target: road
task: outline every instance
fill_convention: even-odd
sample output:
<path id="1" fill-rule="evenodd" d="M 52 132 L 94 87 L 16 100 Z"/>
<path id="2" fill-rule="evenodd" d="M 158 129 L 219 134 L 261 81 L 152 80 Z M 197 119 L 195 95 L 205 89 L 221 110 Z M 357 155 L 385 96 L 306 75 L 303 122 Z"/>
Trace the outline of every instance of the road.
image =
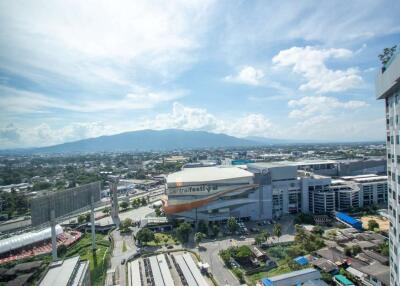
<path id="1" fill-rule="evenodd" d="M 141 207 L 136 209 L 132 209 L 124 212 L 120 212 L 119 215 L 120 220 L 122 221 L 127 218 L 130 218 L 135 221 L 146 217 L 146 216 L 154 211 L 155 210 L 151 208 L 148 206 L 144 206 L 146 207 Z M 107 217 L 97 220 L 96 223 L 102 225 L 104 225 L 113 224 L 111 216 L 107 216 Z"/>
<path id="2" fill-rule="evenodd" d="M 136 253 L 136 247 L 132 235 L 138 231 L 138 228 L 134 227 L 132 233 L 123 235 L 117 230 L 113 231 L 111 235 L 113 236 L 114 244 L 114 248 L 111 259 L 111 269 L 115 269 L 116 283 L 122 286 L 127 285 L 126 276 L 126 264 L 121 265 L 121 261 L 125 258 L 125 261 L 131 256 Z M 154 211 L 153 209 L 148 206 L 144 206 L 137 209 L 135 209 L 125 212 L 119 214 L 121 221 L 126 218 L 130 218 L 133 220 L 137 220 L 143 218 L 147 215 Z M 100 220 L 105 224 L 108 224 L 112 222 L 110 217 L 107 217 Z M 124 251 L 124 243 L 126 248 L 126 251 Z"/>
<path id="3" fill-rule="evenodd" d="M 226 285 L 233 286 L 239 286 L 240 284 L 236 277 L 232 273 L 226 266 L 218 254 L 220 250 L 226 249 L 232 246 L 250 245 L 254 243 L 254 238 L 250 237 L 242 240 L 240 239 L 230 238 L 218 240 L 207 241 L 201 244 L 201 251 L 199 251 L 200 256 L 203 262 L 209 263 L 212 272 L 218 284 L 222 286 Z M 290 242 L 294 240 L 294 236 L 290 234 L 283 234 L 279 239 L 279 242 Z M 277 238 L 271 238 L 267 241 L 273 244 L 278 242 Z"/>

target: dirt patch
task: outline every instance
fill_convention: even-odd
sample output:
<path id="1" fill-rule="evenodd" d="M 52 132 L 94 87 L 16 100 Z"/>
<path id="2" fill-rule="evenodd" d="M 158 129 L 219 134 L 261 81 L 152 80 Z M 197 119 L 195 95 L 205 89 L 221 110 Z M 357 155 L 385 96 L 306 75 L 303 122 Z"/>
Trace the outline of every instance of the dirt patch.
<path id="1" fill-rule="evenodd" d="M 372 215 L 368 216 L 360 217 L 363 224 L 363 228 L 366 229 L 368 229 L 368 221 L 373 220 L 375 220 L 379 225 L 379 229 L 382 231 L 388 231 L 389 229 L 389 221 L 387 218 L 379 216 L 374 216 Z"/>

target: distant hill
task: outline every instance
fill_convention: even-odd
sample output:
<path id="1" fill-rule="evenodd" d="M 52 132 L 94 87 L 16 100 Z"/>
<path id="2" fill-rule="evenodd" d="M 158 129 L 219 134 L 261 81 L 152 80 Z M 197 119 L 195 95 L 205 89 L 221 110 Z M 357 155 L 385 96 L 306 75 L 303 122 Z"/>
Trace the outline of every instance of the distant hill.
<path id="1" fill-rule="evenodd" d="M 188 131 L 176 129 L 168 129 L 164 130 L 144 130 L 128 132 L 114 135 L 104 136 L 76 141 L 47 147 L 33 148 L 20 150 L 20 152 L 27 153 L 81 153 L 104 152 L 117 152 L 140 151 L 165 151 L 177 149 L 211 148 L 216 147 L 228 147 L 251 146 L 260 145 L 260 143 L 223 134 L 218 134 L 201 131 Z"/>

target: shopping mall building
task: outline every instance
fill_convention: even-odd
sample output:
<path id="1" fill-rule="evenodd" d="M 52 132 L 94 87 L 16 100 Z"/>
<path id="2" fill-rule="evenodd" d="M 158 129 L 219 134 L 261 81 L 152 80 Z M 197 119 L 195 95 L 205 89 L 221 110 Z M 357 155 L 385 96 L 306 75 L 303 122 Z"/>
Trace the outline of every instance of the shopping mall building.
<path id="1" fill-rule="evenodd" d="M 218 221 L 233 217 L 256 220 L 272 219 L 286 214 L 302 212 L 307 213 L 332 213 L 335 209 L 335 194 L 329 187 L 331 181 L 330 177 L 318 175 L 302 170 L 298 170 L 298 165 L 291 162 L 273 162 L 271 163 L 258 163 L 248 164 L 245 169 L 231 166 L 218 166 L 198 168 L 188 168 L 172 174 L 167 177 L 167 195 L 163 200 L 163 209 L 166 215 L 176 219 Z"/>

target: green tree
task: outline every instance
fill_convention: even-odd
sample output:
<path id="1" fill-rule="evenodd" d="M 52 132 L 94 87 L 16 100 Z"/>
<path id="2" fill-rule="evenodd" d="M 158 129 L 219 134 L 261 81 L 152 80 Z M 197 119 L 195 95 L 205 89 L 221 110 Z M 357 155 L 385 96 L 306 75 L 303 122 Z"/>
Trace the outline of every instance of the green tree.
<path id="1" fill-rule="evenodd" d="M 266 242 L 268 243 L 268 239 L 269 239 L 271 235 L 270 234 L 268 231 L 263 230 L 261 233 L 263 236 Z"/>
<path id="2" fill-rule="evenodd" d="M 189 235 L 192 229 L 192 228 L 189 223 L 185 222 L 182 222 L 176 229 L 176 234 L 178 238 L 181 242 L 188 242 L 189 238 Z"/>
<path id="3" fill-rule="evenodd" d="M 91 214 L 90 213 L 86 213 L 85 216 L 85 220 L 86 222 L 90 222 L 91 218 Z"/>
<path id="4" fill-rule="evenodd" d="M 78 216 L 78 223 L 81 224 L 85 222 L 86 220 L 86 216 L 82 214 Z"/>
<path id="5" fill-rule="evenodd" d="M 357 255 L 358 254 L 362 251 L 361 247 L 358 245 L 354 245 L 352 248 L 352 252 L 353 256 Z"/>
<path id="6" fill-rule="evenodd" d="M 39 191 L 48 189 L 52 187 L 52 184 L 48 182 L 39 182 L 34 184 L 32 190 L 35 191 Z"/>
<path id="7" fill-rule="evenodd" d="M 140 200 L 138 199 L 134 199 L 131 204 L 132 207 L 134 208 L 138 208 L 140 205 Z"/>
<path id="8" fill-rule="evenodd" d="M 240 260 L 250 257 L 252 254 L 252 253 L 249 247 L 245 245 L 238 247 L 237 250 L 235 257 L 236 258 Z"/>
<path id="9" fill-rule="evenodd" d="M 67 246 L 64 244 L 62 244 L 58 246 L 57 249 L 57 254 L 59 257 L 63 257 L 64 255 L 67 251 Z"/>
<path id="10" fill-rule="evenodd" d="M 315 226 L 312 231 L 312 233 L 313 233 L 319 236 L 322 236 L 323 232 L 324 233 L 323 229 L 319 226 Z"/>
<path id="11" fill-rule="evenodd" d="M 109 207 L 105 207 L 102 212 L 107 215 L 109 215 L 111 211 L 111 208 Z"/>
<path id="12" fill-rule="evenodd" d="M 147 228 L 143 228 L 136 234 L 136 238 L 141 244 L 145 244 L 144 245 L 153 240 L 154 240 L 155 237 L 154 232 Z"/>
<path id="13" fill-rule="evenodd" d="M 219 253 L 219 254 L 224 262 L 229 268 L 230 266 L 229 262 L 231 257 L 230 251 L 226 249 L 227 250 L 221 250 Z"/>
<path id="14" fill-rule="evenodd" d="M 214 224 L 211 225 L 211 230 L 214 237 L 218 236 L 220 230 L 218 225 L 214 223 Z"/>
<path id="15" fill-rule="evenodd" d="M 147 205 L 147 201 L 146 201 L 145 197 L 142 197 L 141 201 L 141 205 L 143 206 Z"/>
<path id="16" fill-rule="evenodd" d="M 129 203 L 125 201 L 124 201 L 120 203 L 120 207 L 124 210 L 125 210 L 129 207 Z"/>
<path id="17" fill-rule="evenodd" d="M 368 228 L 370 231 L 374 231 L 377 228 L 379 228 L 379 223 L 378 225 L 377 221 L 372 219 L 373 220 L 369 220 L 368 223 Z"/>
<path id="18" fill-rule="evenodd" d="M 352 256 L 352 251 L 351 247 L 345 247 L 344 251 L 346 256 Z"/>
<path id="19" fill-rule="evenodd" d="M 230 217 L 227 222 L 227 226 L 230 232 L 233 233 L 238 229 L 238 224 L 235 218 L 234 217 Z"/>
<path id="20" fill-rule="evenodd" d="M 157 217 L 160 217 L 161 215 L 161 211 L 159 207 L 157 208 L 155 208 L 155 213 Z"/>
<path id="21" fill-rule="evenodd" d="M 279 242 L 279 239 L 282 233 L 281 232 L 281 225 L 279 224 L 275 224 L 273 227 L 273 232 L 274 236 L 276 236 Z"/>
<path id="22" fill-rule="evenodd" d="M 205 234 L 201 232 L 197 232 L 196 234 L 195 232 L 194 239 L 194 240 L 197 246 L 199 246 L 200 243 L 205 236 Z"/>
<path id="23" fill-rule="evenodd" d="M 207 233 L 208 235 L 208 225 L 204 220 L 200 220 L 198 224 L 198 232 L 200 232 L 206 235 Z"/>
<path id="24" fill-rule="evenodd" d="M 385 256 L 389 256 L 389 244 L 386 240 L 386 242 L 382 243 L 378 246 L 378 249 L 381 254 Z"/>
<path id="25" fill-rule="evenodd" d="M 259 246 L 265 241 L 265 237 L 261 234 L 260 234 L 256 236 L 255 239 L 255 243 L 258 247 Z"/>

